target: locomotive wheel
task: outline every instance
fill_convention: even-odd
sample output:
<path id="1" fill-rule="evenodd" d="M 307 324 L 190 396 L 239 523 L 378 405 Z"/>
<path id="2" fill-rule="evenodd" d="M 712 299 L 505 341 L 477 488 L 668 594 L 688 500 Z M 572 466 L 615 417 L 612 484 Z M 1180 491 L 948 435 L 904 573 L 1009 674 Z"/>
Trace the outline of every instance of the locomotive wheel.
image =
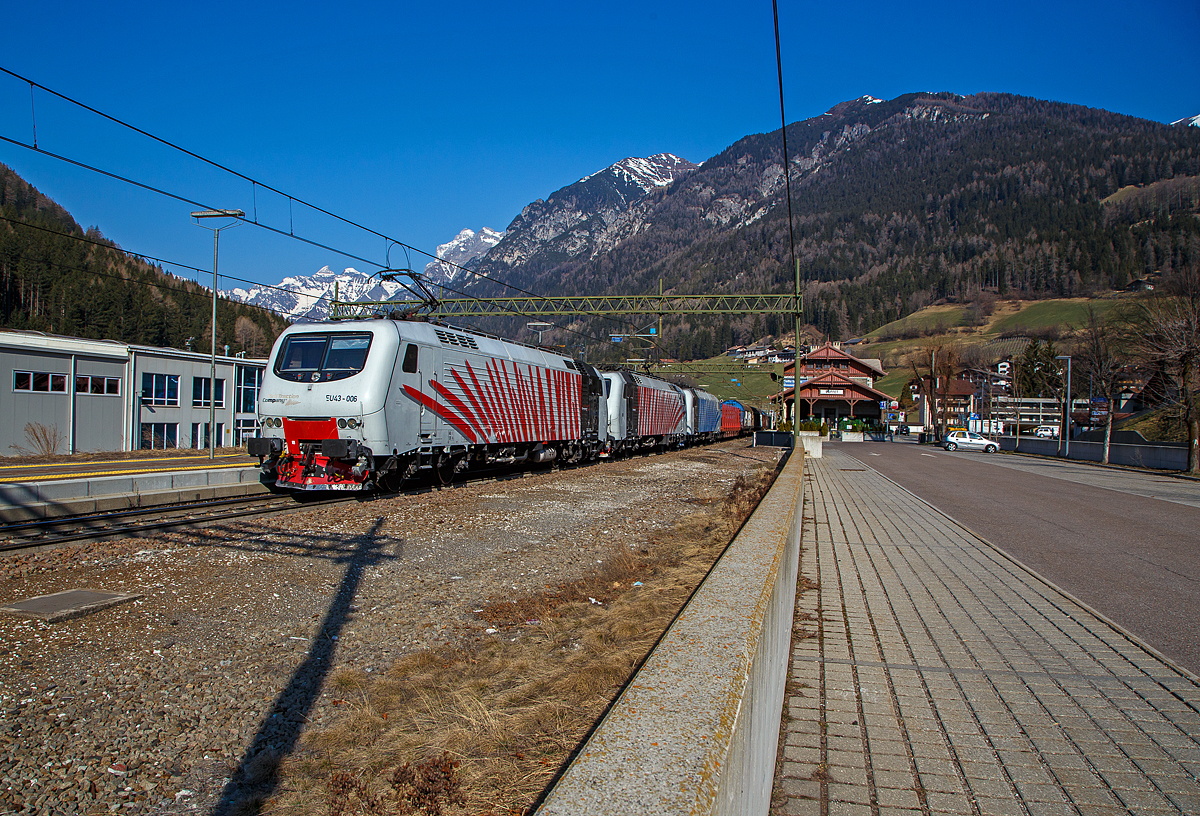
<path id="1" fill-rule="evenodd" d="M 439 484 L 444 485 L 449 485 L 453 481 L 456 470 L 456 459 L 448 454 L 441 454 L 434 466 L 434 470 Z"/>
<path id="2" fill-rule="evenodd" d="M 417 461 L 412 457 L 408 457 L 380 475 L 379 480 L 379 485 L 384 491 L 392 493 L 398 492 L 406 481 L 414 476 L 417 471 Z"/>
<path id="3" fill-rule="evenodd" d="M 394 493 L 399 491 L 404 481 L 404 474 L 402 470 L 398 469 L 387 472 L 381 477 L 380 483 L 385 492 Z"/>

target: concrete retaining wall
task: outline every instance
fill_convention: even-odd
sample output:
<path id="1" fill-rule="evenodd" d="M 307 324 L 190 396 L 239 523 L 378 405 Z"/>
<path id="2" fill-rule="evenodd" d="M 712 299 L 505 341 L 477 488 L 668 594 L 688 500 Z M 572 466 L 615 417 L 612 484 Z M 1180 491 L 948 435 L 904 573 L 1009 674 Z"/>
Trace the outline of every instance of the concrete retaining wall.
<path id="1" fill-rule="evenodd" d="M 799 554 L 802 501 L 802 455 L 791 454 L 775 484 L 537 812 L 539 816 L 626 816 L 630 814 L 735 814 L 755 816 L 768 813 L 789 656 Z"/>
<path id="2" fill-rule="evenodd" d="M 1187 447 L 1146 445 L 1111 444 L 1109 460 L 1112 464 L 1170 470 L 1185 470 L 1187 466 Z M 1103 443 L 1072 439 L 1069 446 L 1070 459 L 1100 462 L 1103 457 Z M 1019 448 L 1020 452 L 1057 456 L 1060 440 L 1021 436 Z M 1000 437 L 1001 450 L 1017 450 L 1015 437 Z"/>
<path id="3" fill-rule="evenodd" d="M 252 467 L 153 473 L 0 485 L 0 522 L 11 522 L 58 516 L 118 510 L 172 503 L 238 496 L 268 491 L 259 479 L 260 469 Z"/>

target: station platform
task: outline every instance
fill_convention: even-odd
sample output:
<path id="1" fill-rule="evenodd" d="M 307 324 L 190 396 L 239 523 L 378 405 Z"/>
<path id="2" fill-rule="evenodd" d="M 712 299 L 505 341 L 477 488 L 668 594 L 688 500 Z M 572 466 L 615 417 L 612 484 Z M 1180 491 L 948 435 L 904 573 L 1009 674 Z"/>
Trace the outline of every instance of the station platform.
<path id="1" fill-rule="evenodd" d="M 850 456 L 827 448 L 823 460 L 807 460 L 801 562 L 781 757 L 777 767 L 773 813 L 800 816 L 824 814 L 1049 814 L 1200 813 L 1200 680 L 928 504 Z"/>
<path id="2" fill-rule="evenodd" d="M 150 459 L 124 460 L 117 466 L 109 462 L 86 463 L 70 466 L 82 472 L 34 473 L 27 475 L 7 475 L 0 483 L 0 524 L 31 520 L 239 496 L 268 492 L 259 479 L 259 470 L 242 456 L 239 460 L 214 464 L 205 458 L 193 457 L 168 462 Z"/>

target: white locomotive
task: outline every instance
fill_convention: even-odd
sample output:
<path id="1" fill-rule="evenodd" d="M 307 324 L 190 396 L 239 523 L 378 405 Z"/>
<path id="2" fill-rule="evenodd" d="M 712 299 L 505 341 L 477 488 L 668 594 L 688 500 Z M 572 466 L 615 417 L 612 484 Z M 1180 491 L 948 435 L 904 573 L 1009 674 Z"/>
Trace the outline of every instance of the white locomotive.
<path id="1" fill-rule="evenodd" d="M 422 322 L 376 319 L 293 325 L 276 340 L 261 387 L 258 410 L 261 435 L 248 441 L 248 452 L 261 458 L 264 482 L 289 490 L 396 490 L 404 480 L 431 469 L 443 484 L 471 466 L 524 462 L 573 462 L 719 438 L 722 412 L 715 396 L 697 389 L 685 389 L 659 379 L 627 371 L 600 372 L 591 365 L 545 350 L 471 331 Z"/>

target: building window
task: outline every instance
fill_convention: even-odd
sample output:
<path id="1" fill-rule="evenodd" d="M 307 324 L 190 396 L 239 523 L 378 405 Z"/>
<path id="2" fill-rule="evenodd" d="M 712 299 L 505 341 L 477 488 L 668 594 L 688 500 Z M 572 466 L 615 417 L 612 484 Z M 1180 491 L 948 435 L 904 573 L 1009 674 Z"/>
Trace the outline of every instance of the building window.
<path id="1" fill-rule="evenodd" d="M 143 373 L 142 378 L 142 402 L 147 405 L 179 407 L 179 375 L 174 375 Z"/>
<path id="2" fill-rule="evenodd" d="M 235 400 L 236 398 L 236 411 L 240 413 L 256 413 L 256 405 L 259 392 L 262 383 L 263 369 L 248 367 L 240 367 L 237 372 Z"/>
<path id="3" fill-rule="evenodd" d="M 68 375 L 44 372 L 14 371 L 13 380 L 13 390 L 19 392 L 58 393 L 67 393 L 67 385 Z"/>
<path id="4" fill-rule="evenodd" d="M 234 426 L 234 446 L 240 447 L 249 439 L 259 435 L 259 427 L 256 419 L 236 419 Z"/>
<path id="5" fill-rule="evenodd" d="M 193 377 L 193 386 L 192 407 L 210 407 L 210 389 L 213 383 L 209 377 Z M 216 379 L 216 408 L 224 408 L 224 379 Z"/>
<path id="6" fill-rule="evenodd" d="M 177 441 L 178 423 L 142 423 L 141 428 L 141 449 L 172 449 L 178 447 Z"/>
<path id="7" fill-rule="evenodd" d="M 210 445 L 208 432 L 209 428 L 209 423 L 193 423 L 191 435 L 191 447 L 195 449 L 207 449 Z M 215 424 L 217 429 L 216 447 L 223 447 L 224 422 L 219 422 Z"/>
<path id="8" fill-rule="evenodd" d="M 114 396 L 120 396 L 120 378 L 116 377 L 93 376 L 89 375 L 76 376 L 76 394 L 84 394 Z"/>

